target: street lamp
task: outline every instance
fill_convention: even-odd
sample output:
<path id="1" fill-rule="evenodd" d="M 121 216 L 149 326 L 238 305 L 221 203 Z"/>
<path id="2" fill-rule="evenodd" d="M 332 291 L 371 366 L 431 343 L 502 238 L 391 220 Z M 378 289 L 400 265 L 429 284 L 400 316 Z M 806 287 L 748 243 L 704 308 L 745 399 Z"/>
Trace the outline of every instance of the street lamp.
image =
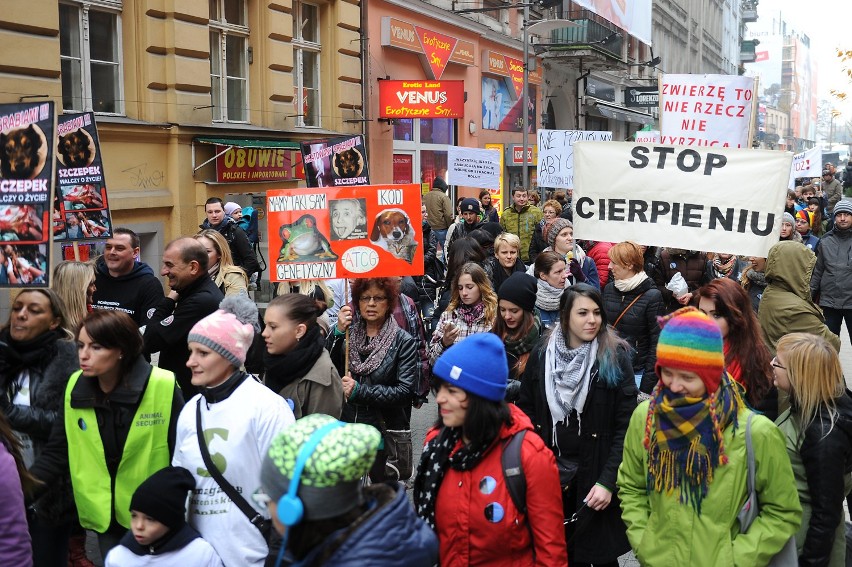
<path id="1" fill-rule="evenodd" d="M 575 21 L 564 19 L 557 19 L 541 20 L 533 22 L 529 22 L 529 11 L 530 3 L 523 3 L 523 64 L 524 68 L 523 81 L 522 112 L 522 144 L 524 157 L 522 167 L 522 186 L 529 191 L 529 161 L 531 157 L 528 153 L 529 123 L 529 88 L 529 37 L 531 33 L 537 35 L 549 33 L 555 30 L 571 27 L 580 27 Z M 541 189 L 541 203 L 545 201 L 544 189 Z"/>

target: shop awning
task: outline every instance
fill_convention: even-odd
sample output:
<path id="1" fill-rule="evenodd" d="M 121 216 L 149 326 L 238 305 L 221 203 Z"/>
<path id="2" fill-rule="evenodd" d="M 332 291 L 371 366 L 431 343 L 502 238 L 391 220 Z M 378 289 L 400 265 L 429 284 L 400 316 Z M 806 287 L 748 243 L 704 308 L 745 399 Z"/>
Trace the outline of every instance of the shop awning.
<path id="1" fill-rule="evenodd" d="M 221 138 L 214 138 L 198 137 L 196 141 L 207 144 L 212 144 L 232 147 L 255 148 L 279 148 L 297 150 L 301 149 L 298 142 L 274 140 L 231 139 Z"/>
<path id="2" fill-rule="evenodd" d="M 631 122 L 645 125 L 654 123 L 654 119 L 651 115 L 628 109 L 628 108 L 596 101 L 594 105 L 595 110 L 603 116 L 612 119 L 627 122 Z"/>

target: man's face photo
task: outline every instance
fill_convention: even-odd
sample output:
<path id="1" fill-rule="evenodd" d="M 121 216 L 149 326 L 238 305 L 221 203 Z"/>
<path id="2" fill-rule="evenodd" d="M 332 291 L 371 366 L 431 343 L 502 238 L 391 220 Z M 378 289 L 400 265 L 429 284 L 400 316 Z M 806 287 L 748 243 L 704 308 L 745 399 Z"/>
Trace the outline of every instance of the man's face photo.
<path id="1" fill-rule="evenodd" d="M 359 199 L 344 199 L 331 202 L 331 226 L 333 231 L 332 238 L 338 240 L 356 238 L 362 238 L 366 237 L 366 226 L 365 203 Z"/>

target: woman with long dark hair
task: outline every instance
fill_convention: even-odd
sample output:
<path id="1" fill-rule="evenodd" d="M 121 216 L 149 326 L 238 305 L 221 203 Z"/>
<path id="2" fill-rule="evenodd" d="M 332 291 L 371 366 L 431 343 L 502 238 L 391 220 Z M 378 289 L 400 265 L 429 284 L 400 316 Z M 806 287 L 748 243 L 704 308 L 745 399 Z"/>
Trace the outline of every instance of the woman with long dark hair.
<path id="1" fill-rule="evenodd" d="M 264 315 L 265 327 L 262 334 L 266 345 L 264 381 L 268 387 L 286 399 L 292 399 L 294 416 L 298 419 L 305 415 L 320 413 L 339 418 L 342 410 L 343 401 L 343 389 L 341 379 L 325 348 L 325 339 L 316 318 L 326 310 L 326 303 L 306 295 L 290 293 L 275 297 L 269 303 Z"/>
<path id="2" fill-rule="evenodd" d="M 531 352 L 538 342 L 541 335 L 542 326 L 535 309 L 536 289 L 536 280 L 524 272 L 511 275 L 504 283 L 497 295 L 498 301 L 498 309 L 492 332 L 504 342 L 509 370 L 509 384 L 507 388 L 506 400 L 512 402 L 516 401 L 520 390 L 520 378 L 524 372 Z"/>
<path id="3" fill-rule="evenodd" d="M 804 333 L 790 333 L 779 340 L 773 367 L 775 384 L 791 396 L 791 407 L 778 418 L 777 424 L 784 434 L 803 510 L 803 522 L 796 536 L 800 565 L 825 565 L 833 567 L 843 567 L 846 563 L 846 544 L 843 502 L 848 489 L 847 481 L 852 470 L 852 395 L 847 389 L 837 352 L 821 337 Z"/>
<path id="4" fill-rule="evenodd" d="M 520 406 L 531 419 L 545 443 L 553 452 L 559 465 L 564 516 L 569 519 L 577 512 L 578 522 L 566 524 L 566 540 L 572 541 L 567 550 L 569 564 L 618 565 L 618 557 L 630 550 L 616 492 L 616 475 L 622 456 L 622 448 L 630 417 L 636 405 L 637 391 L 627 343 L 610 330 L 600 291 L 587 284 L 579 284 L 566 289 L 561 298 L 561 318 L 546 340 L 541 341 L 531 355 L 522 380 Z"/>
<path id="5" fill-rule="evenodd" d="M 698 308 L 712 319 L 719 327 L 723 338 L 726 369 L 737 383 L 741 384 L 745 390 L 745 397 L 750 406 L 765 414 L 769 419 L 774 420 L 778 415 L 777 391 L 773 386 L 772 380 L 771 355 L 764 342 L 758 320 L 752 308 L 751 300 L 741 285 L 728 278 L 718 278 L 700 288 L 697 293 L 699 299 Z"/>
<path id="6" fill-rule="evenodd" d="M 46 449 L 54 426 L 62 421 L 59 417 L 63 396 L 69 376 L 79 366 L 77 352 L 67 327 L 64 302 L 52 289 L 23 290 L 13 301 L 8 322 L 0 332 L 0 413 L 5 415 L 20 446 L 24 465 L 30 470 Z M 29 529 L 33 544 L 33 560 L 36 567 L 66 565 L 68 560 L 68 542 L 74 522 L 74 505 L 69 475 L 66 469 L 49 484 L 40 486 L 29 515 Z"/>
<path id="7" fill-rule="evenodd" d="M 461 567 L 471 565 L 507 566 L 524 565 L 567 566 L 561 505 L 552 497 L 559 492 L 558 475 L 552 454 L 537 435 L 527 435 L 534 427 L 520 409 L 504 401 L 508 375 L 503 344 L 495 334 L 481 333 L 467 338 L 445 352 L 437 361 L 433 369 L 435 398 L 441 412 L 435 426 L 428 432 L 413 490 L 415 510 L 433 529 L 438 536 L 441 567 Z M 514 449 L 523 469 L 526 510 L 522 510 L 507 485 L 503 462 L 508 447 L 521 434 L 520 447 Z"/>
<path id="8" fill-rule="evenodd" d="M 375 482 L 387 480 L 407 480 L 411 473 L 410 421 L 412 404 L 419 375 L 417 345 L 411 335 L 399 327 L 392 314 L 400 299 L 399 278 L 367 278 L 355 280 L 352 286 L 352 298 L 354 309 L 348 304 L 341 308 L 336 325 L 326 340 L 326 345 L 341 378 L 345 400 L 341 420 L 351 423 L 366 423 L 380 429 L 385 439 L 385 448 L 379 451 L 369 477 Z M 408 446 L 403 448 L 407 454 L 390 459 L 387 450 L 391 436 L 403 437 L 408 431 Z M 347 341 L 343 339 L 349 327 L 348 350 L 349 369 L 345 368 Z"/>

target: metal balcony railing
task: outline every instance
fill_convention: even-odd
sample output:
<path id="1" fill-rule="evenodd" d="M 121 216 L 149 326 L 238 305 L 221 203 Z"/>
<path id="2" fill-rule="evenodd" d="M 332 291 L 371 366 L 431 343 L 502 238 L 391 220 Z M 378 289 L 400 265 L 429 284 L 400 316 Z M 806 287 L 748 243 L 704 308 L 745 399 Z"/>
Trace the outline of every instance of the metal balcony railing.
<path id="1" fill-rule="evenodd" d="M 623 44 L 625 40 L 624 32 L 620 31 L 613 25 L 607 25 L 595 20 L 597 16 L 585 10 L 572 10 L 565 17 L 576 23 L 577 27 L 557 29 L 551 32 L 549 43 L 551 49 L 558 49 L 564 47 L 591 45 L 603 50 L 610 52 L 617 57 L 621 56 Z"/>

